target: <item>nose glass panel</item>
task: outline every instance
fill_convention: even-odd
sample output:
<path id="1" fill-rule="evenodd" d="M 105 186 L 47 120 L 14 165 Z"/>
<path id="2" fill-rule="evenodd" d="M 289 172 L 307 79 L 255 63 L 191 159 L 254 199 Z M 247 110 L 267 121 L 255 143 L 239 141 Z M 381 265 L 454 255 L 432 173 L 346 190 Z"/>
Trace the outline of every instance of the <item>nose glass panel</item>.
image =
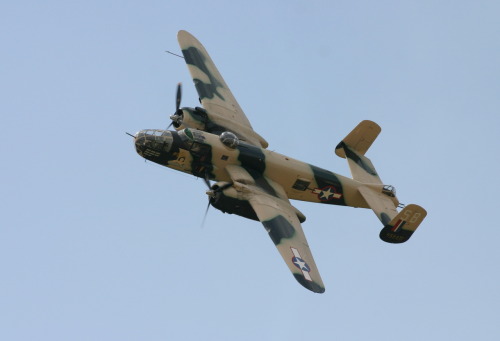
<path id="1" fill-rule="evenodd" d="M 135 143 L 137 152 L 143 156 L 147 155 L 154 156 L 158 156 L 164 152 L 169 152 L 172 146 L 173 139 L 170 131 L 154 129 L 149 130 L 143 130 L 137 133 Z"/>

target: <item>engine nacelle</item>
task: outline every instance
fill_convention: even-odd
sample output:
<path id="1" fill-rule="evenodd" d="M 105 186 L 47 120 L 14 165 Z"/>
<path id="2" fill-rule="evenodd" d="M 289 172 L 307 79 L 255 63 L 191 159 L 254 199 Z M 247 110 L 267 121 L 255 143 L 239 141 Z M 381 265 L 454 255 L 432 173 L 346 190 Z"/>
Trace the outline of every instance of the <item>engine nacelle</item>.
<path id="1" fill-rule="evenodd" d="M 252 207 L 248 201 L 239 199 L 238 193 L 231 183 L 223 182 L 218 182 L 211 187 L 211 191 L 207 192 L 210 197 L 209 199 L 212 206 L 224 213 L 234 214 L 250 219 L 258 221 L 258 217 Z"/>
<path id="2" fill-rule="evenodd" d="M 207 192 L 209 199 L 211 205 L 224 213 L 235 214 L 253 220 L 259 221 L 257 215 L 252 207 L 247 200 L 242 200 L 236 190 L 231 183 L 225 182 L 218 182 L 212 186 L 210 191 Z M 300 222 L 303 223 L 306 219 L 303 213 L 293 206 L 292 207 Z"/>
<path id="3" fill-rule="evenodd" d="M 204 131 L 206 127 L 207 120 L 208 120 L 206 112 L 203 108 L 196 107 L 195 109 L 186 107 L 181 109 L 182 113 L 181 115 L 173 117 L 173 125 L 176 130 L 180 130 L 186 128 L 190 128 Z"/>

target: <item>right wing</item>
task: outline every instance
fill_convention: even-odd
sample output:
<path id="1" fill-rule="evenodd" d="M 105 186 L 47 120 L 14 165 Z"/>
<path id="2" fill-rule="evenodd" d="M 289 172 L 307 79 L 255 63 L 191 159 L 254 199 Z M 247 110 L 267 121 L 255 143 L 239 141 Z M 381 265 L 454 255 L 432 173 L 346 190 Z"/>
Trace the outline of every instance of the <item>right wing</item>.
<path id="1" fill-rule="evenodd" d="M 246 116 L 227 85 L 204 47 L 196 38 L 186 31 L 182 30 L 178 32 L 178 41 L 202 104 L 206 110 L 209 120 L 215 124 L 234 133 L 247 143 L 260 147 L 267 148 L 268 144 L 265 139 L 255 132 Z"/>
<path id="2" fill-rule="evenodd" d="M 317 293 L 323 293 L 325 289 L 323 282 L 319 273 L 297 215 L 290 204 L 282 200 L 259 191 L 255 191 L 249 201 L 257 216 L 261 222 L 295 278 L 301 285 L 310 290 Z"/>
<path id="3" fill-rule="evenodd" d="M 241 167 L 235 165 L 226 168 L 233 181 L 234 188 L 239 192 L 243 199 L 247 200 L 255 212 L 259 220 L 264 226 L 276 247 L 295 278 L 301 285 L 310 290 L 317 293 L 322 293 L 326 290 L 319 273 L 300 223 L 296 209 L 291 205 L 283 189 L 280 185 L 265 177 L 256 181 Z M 259 182 L 265 182 L 268 186 L 261 186 Z"/>

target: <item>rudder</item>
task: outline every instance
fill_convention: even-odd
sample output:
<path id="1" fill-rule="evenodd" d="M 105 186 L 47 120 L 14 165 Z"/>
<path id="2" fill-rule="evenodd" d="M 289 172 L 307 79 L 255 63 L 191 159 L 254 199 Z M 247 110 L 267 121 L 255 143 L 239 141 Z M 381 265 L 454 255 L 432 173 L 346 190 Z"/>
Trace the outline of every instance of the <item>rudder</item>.
<path id="1" fill-rule="evenodd" d="M 425 209 L 415 204 L 409 204 L 395 217 L 388 223 L 383 228 L 380 233 L 380 238 L 384 241 L 390 243 L 402 243 L 407 241 L 412 235 L 426 216 L 427 214 Z"/>

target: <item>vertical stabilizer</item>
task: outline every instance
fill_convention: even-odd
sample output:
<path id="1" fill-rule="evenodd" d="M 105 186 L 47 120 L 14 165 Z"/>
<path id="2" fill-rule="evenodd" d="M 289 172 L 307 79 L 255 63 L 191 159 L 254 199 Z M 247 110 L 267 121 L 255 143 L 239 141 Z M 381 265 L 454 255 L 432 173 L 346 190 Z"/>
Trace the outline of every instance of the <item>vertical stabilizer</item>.
<path id="1" fill-rule="evenodd" d="M 427 211 L 420 206 L 413 204 L 409 204 L 400 213 L 384 226 L 379 235 L 382 240 L 389 243 L 402 243 L 407 241 L 412 235 L 427 215 Z"/>
<path id="2" fill-rule="evenodd" d="M 335 152 L 339 157 L 346 158 L 353 178 L 354 179 L 361 182 L 366 183 L 383 184 L 370 159 L 365 156 L 364 155 L 370 147 L 381 131 L 380 126 L 374 122 L 366 120 L 359 123 L 336 147 Z"/>

